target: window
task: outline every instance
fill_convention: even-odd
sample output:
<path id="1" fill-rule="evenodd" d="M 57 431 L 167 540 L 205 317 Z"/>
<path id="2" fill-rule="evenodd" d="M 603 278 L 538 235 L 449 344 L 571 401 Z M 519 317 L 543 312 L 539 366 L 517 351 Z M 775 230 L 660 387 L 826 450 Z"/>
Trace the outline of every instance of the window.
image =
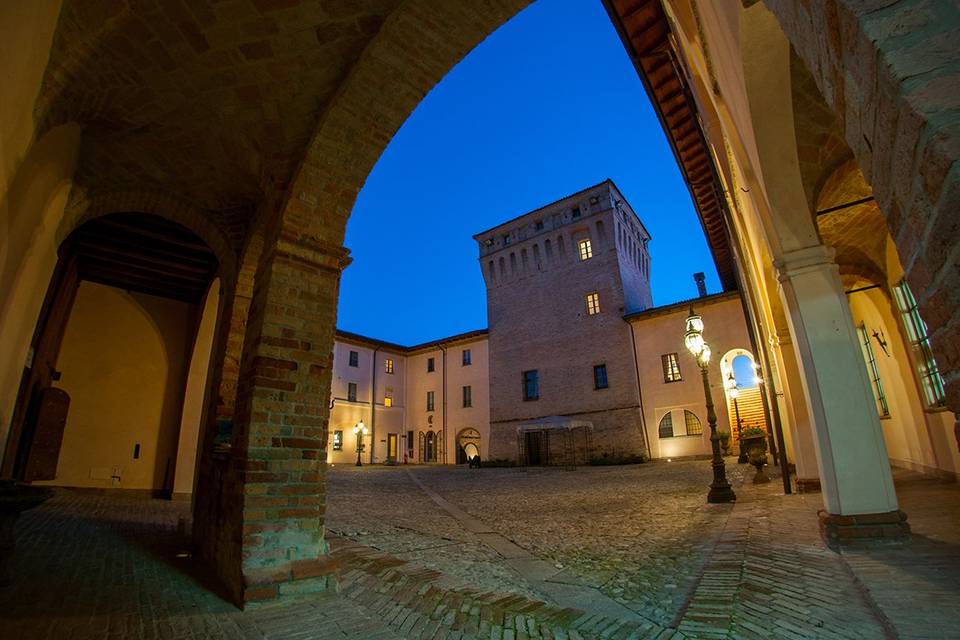
<path id="1" fill-rule="evenodd" d="M 670 353 L 661 356 L 664 380 L 664 382 L 674 382 L 682 380 L 682 378 L 678 363 L 678 357 L 677 353 Z"/>
<path id="2" fill-rule="evenodd" d="M 539 387 L 538 370 L 523 371 L 523 397 L 524 401 L 538 400 L 539 396 Z"/>
<path id="3" fill-rule="evenodd" d="M 385 368 L 385 372 L 388 374 L 394 374 L 394 360 L 389 358 L 384 360 Z"/>
<path id="4" fill-rule="evenodd" d="M 384 407 L 388 407 L 388 408 L 393 406 L 393 398 L 388 395 L 384 397 Z"/>
<path id="5" fill-rule="evenodd" d="M 871 337 L 863 322 L 857 328 L 859 334 L 864 358 L 866 363 L 868 375 L 871 380 L 871 384 L 873 392 L 877 405 L 879 416 L 885 418 L 890 416 L 889 409 L 880 377 L 875 355 L 870 341 Z"/>
<path id="6" fill-rule="evenodd" d="M 342 450 L 343 446 L 343 430 L 335 430 L 333 437 L 333 450 L 338 451 Z"/>
<path id="7" fill-rule="evenodd" d="M 462 366 L 468 366 L 472 364 L 472 354 L 470 349 L 463 349 L 462 352 Z"/>
<path id="8" fill-rule="evenodd" d="M 347 397 L 348 401 L 353 402 L 357 402 L 357 384 L 352 382 L 348 383 L 348 390 Z"/>
<path id="9" fill-rule="evenodd" d="M 544 222 L 541 220 L 539 220 L 535 222 L 535 230 L 539 231 L 544 229 Z"/>
<path id="10" fill-rule="evenodd" d="M 509 234 L 504 234 L 502 237 L 504 246 L 505 245 L 509 245 L 511 242 L 511 238 Z"/>
<path id="11" fill-rule="evenodd" d="M 581 210 L 579 206 L 576 206 L 572 208 L 571 212 L 571 216 L 573 219 L 577 219 L 581 217 Z"/>
<path id="12" fill-rule="evenodd" d="M 703 433 L 702 424 L 698 417 L 692 412 L 684 409 L 684 414 L 686 429 L 686 433 L 688 436 L 693 435 L 700 435 Z"/>
<path id="13" fill-rule="evenodd" d="M 406 441 L 408 453 L 408 457 L 413 457 L 414 445 L 414 433 L 411 429 L 411 431 L 407 431 L 406 437 L 407 443 Z"/>
<path id="14" fill-rule="evenodd" d="M 579 249 L 579 257 L 581 261 L 585 261 L 593 257 L 591 239 L 584 239 L 579 241 L 578 245 Z"/>
<path id="15" fill-rule="evenodd" d="M 472 386 L 462 386 L 463 402 L 463 407 L 466 408 L 472 407 Z"/>
<path id="16" fill-rule="evenodd" d="M 427 372 L 434 372 L 435 370 L 435 358 L 431 357 L 427 359 Z"/>
<path id="17" fill-rule="evenodd" d="M 348 363 L 350 367 L 358 367 L 358 359 L 359 355 L 357 351 L 350 350 L 349 355 L 349 363 Z"/>
<path id="18" fill-rule="evenodd" d="M 944 405 L 945 397 L 943 380 L 941 376 L 930 345 L 927 326 L 919 314 L 916 301 L 906 281 L 902 281 L 894 287 L 895 297 L 910 343 L 924 395 L 925 401 L 928 407 L 939 407 Z"/>
<path id="19" fill-rule="evenodd" d="M 586 300 L 587 310 L 589 315 L 594 315 L 600 313 L 599 297 L 597 292 L 593 292 L 586 295 Z"/>
<path id="20" fill-rule="evenodd" d="M 595 390 L 604 389 L 608 388 L 606 364 L 594 365 L 594 376 Z"/>
<path id="21" fill-rule="evenodd" d="M 435 404 L 434 403 L 434 391 L 428 391 L 426 398 L 426 409 L 429 413 L 429 411 L 434 411 Z"/>
<path id="22" fill-rule="evenodd" d="M 672 418 L 671 412 L 667 412 L 660 420 L 658 430 L 659 434 L 659 438 L 670 438 L 674 435 L 673 431 Z"/>

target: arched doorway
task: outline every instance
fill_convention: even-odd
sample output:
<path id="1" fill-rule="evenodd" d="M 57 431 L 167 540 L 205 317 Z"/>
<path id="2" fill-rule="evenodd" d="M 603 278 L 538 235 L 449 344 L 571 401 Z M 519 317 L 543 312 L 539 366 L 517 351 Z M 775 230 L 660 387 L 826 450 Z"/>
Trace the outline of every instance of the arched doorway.
<path id="1" fill-rule="evenodd" d="M 739 442 L 742 429 L 759 428 L 770 434 L 763 397 L 762 379 L 759 375 L 759 366 L 755 361 L 752 353 L 745 349 L 737 348 L 727 352 L 720 360 L 720 369 L 723 381 L 729 420 L 728 428 L 731 435 L 731 443 L 736 448 Z"/>
<path id="2" fill-rule="evenodd" d="M 473 428 L 467 428 L 460 431 L 457 438 L 456 464 L 466 464 L 472 459 L 480 456 L 481 436 L 480 432 Z"/>
<path id="3" fill-rule="evenodd" d="M 190 230 L 152 214 L 118 213 L 92 219 L 74 230 L 60 247 L 60 257 L 33 340 L 33 360 L 22 379 L 4 466 L 15 478 L 60 486 L 133 490 L 157 496 L 190 495 L 193 490 L 197 447 L 206 407 L 207 378 L 220 302 L 219 261 L 210 248 Z"/>

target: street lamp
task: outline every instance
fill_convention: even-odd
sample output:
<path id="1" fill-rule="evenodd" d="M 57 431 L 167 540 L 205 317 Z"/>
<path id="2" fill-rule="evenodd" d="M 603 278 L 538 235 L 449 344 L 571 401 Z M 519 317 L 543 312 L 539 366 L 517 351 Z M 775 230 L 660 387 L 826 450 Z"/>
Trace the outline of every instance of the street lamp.
<path id="1" fill-rule="evenodd" d="M 694 313 L 692 307 L 685 323 L 684 343 L 686 347 L 695 358 L 701 371 L 706 401 L 707 419 L 710 430 L 710 436 L 712 451 L 713 480 L 707 498 L 708 503 L 722 503 L 736 501 L 736 496 L 725 476 L 725 466 L 720 449 L 720 441 L 716 425 L 716 416 L 709 383 L 708 370 L 711 353 L 710 347 L 703 339 L 704 324 L 701 317 Z"/>
<path id="2" fill-rule="evenodd" d="M 361 453 L 363 449 L 363 438 L 368 432 L 368 430 L 361 419 L 356 425 L 353 430 L 353 432 L 356 436 L 357 440 L 357 460 L 355 466 L 362 467 L 361 457 Z"/>
<path id="3" fill-rule="evenodd" d="M 742 422 L 739 411 L 738 402 L 739 389 L 733 372 L 731 371 L 729 375 L 727 384 L 728 392 L 734 403 L 736 421 L 737 427 L 739 451 L 738 460 L 738 464 L 744 464 L 749 462 L 742 443 Z"/>

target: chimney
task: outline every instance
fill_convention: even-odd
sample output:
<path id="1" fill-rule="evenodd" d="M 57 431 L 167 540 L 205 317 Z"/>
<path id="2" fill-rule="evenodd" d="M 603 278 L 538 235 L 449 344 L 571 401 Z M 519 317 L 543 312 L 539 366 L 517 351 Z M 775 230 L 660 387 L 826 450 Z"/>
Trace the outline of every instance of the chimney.
<path id="1" fill-rule="evenodd" d="M 697 285 L 698 293 L 701 298 L 707 296 L 707 292 L 705 282 L 705 274 L 702 272 L 698 272 L 693 274 L 694 279 Z"/>

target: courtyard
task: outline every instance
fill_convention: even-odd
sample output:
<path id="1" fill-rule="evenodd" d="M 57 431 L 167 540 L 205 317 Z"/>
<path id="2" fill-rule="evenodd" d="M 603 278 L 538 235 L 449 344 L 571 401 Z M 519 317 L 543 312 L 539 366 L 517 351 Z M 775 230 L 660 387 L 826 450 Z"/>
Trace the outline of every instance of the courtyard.
<path id="1" fill-rule="evenodd" d="M 904 471 L 894 472 L 902 507 L 910 516 L 914 537 L 906 547 L 874 547 L 835 553 L 824 546 L 816 527 L 819 494 L 783 496 L 781 484 L 751 485 L 747 466 L 728 465 L 739 498 L 736 505 L 706 505 L 703 498 L 711 470 L 704 460 L 627 466 L 556 469 L 337 466 L 328 470 L 327 538 L 340 575 L 340 592 L 251 606 L 241 612 L 219 596 L 214 583 L 188 553 L 189 504 L 66 490 L 23 516 L 19 524 L 15 584 L 0 589 L 0 638 L 489 638 L 499 640 L 530 638 L 951 638 L 960 636 L 960 487 Z"/>

